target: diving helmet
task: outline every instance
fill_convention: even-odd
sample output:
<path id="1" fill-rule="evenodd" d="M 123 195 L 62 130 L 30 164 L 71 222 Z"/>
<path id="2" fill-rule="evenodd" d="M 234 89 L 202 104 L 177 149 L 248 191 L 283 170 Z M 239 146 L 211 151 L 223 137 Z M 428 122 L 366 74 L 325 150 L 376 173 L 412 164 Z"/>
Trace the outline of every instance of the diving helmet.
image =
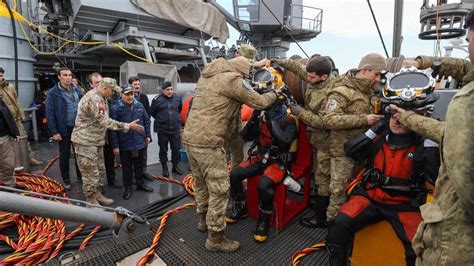
<path id="1" fill-rule="evenodd" d="M 400 71 L 396 73 L 388 79 L 382 91 L 382 97 L 380 99 L 386 110 L 389 104 L 394 104 L 402 108 L 412 110 L 418 113 L 421 113 L 425 115 L 431 115 L 434 109 L 434 104 L 439 98 L 439 94 L 434 91 L 435 79 L 426 73 L 412 66 L 408 66 L 400 69 Z"/>
<path id="2" fill-rule="evenodd" d="M 257 91 L 261 92 L 265 92 L 269 91 L 273 88 L 279 88 L 284 86 L 283 77 L 283 69 L 276 65 L 272 67 L 270 66 L 263 67 L 258 70 L 253 74 L 252 81 L 257 87 Z"/>

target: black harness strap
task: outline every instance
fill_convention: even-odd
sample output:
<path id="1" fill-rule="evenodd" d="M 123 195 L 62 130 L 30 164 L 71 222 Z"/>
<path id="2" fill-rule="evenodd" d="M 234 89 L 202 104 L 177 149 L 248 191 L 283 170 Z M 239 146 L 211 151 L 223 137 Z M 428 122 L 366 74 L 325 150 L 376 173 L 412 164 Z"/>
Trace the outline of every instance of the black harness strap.
<path id="1" fill-rule="evenodd" d="M 416 143 L 414 154 L 412 169 L 412 173 L 409 179 L 400 178 L 387 176 L 382 173 L 385 171 L 386 162 L 385 157 L 383 157 L 383 165 L 382 170 L 375 169 L 374 165 L 377 154 L 382 149 L 385 139 L 381 139 L 372 146 L 369 159 L 366 165 L 366 171 L 361 185 L 367 190 L 373 189 L 377 187 L 393 192 L 413 194 L 425 193 L 428 191 L 425 187 L 424 160 L 424 139 L 423 139 Z M 383 150 L 381 156 L 385 156 Z"/>

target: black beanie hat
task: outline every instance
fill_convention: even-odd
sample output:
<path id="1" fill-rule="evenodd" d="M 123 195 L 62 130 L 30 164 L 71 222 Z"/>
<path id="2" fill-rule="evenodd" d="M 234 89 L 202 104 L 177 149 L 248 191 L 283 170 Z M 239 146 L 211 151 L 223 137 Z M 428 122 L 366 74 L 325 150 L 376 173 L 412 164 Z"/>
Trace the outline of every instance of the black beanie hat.
<path id="1" fill-rule="evenodd" d="M 171 82 L 169 81 L 165 81 L 162 85 L 161 87 L 162 89 L 163 90 L 167 88 L 172 86 Z"/>

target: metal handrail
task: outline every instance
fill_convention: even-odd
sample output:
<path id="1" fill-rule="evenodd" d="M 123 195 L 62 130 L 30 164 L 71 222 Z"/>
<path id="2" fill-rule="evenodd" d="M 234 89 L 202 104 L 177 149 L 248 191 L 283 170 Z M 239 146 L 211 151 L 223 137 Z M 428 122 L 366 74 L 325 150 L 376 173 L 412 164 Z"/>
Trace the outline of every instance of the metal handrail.
<path id="1" fill-rule="evenodd" d="M 319 8 L 314 7 L 301 4 L 290 4 L 291 10 L 291 15 L 288 21 L 287 22 L 287 26 L 289 26 L 295 29 L 295 25 L 292 23 L 294 19 L 298 19 L 302 21 L 300 27 L 297 27 L 297 29 L 311 30 L 312 31 L 319 32 L 321 31 L 322 19 L 323 10 Z M 315 17 L 313 18 L 301 16 L 293 16 L 293 11 L 295 7 L 299 7 L 302 10 L 301 14 L 302 14 L 306 13 L 303 11 L 310 9 L 314 10 L 319 11 Z M 309 21 L 309 27 L 303 27 L 303 21 Z"/>

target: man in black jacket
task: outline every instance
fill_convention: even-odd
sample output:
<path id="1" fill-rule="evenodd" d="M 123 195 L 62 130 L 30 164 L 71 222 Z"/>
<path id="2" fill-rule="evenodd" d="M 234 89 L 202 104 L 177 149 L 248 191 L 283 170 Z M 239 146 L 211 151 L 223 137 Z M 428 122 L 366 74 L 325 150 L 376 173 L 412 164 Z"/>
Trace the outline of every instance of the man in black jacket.
<path id="1" fill-rule="evenodd" d="M 151 109 L 151 114 L 154 118 L 154 131 L 158 133 L 159 155 L 163 170 L 163 176 L 168 177 L 169 173 L 167 165 L 168 157 L 167 155 L 168 151 L 168 143 L 170 143 L 172 154 L 172 163 L 173 165 L 172 172 L 182 176 L 183 173 L 179 167 L 179 149 L 181 145 L 180 132 L 181 126 L 182 124 L 180 115 L 182 107 L 181 97 L 175 94 L 171 82 L 167 81 L 163 83 L 162 88 L 163 93 L 155 97 L 152 102 Z"/>
<path id="2" fill-rule="evenodd" d="M 135 76 L 131 76 L 128 80 L 129 85 L 131 85 L 133 89 L 134 93 L 134 98 L 137 100 L 144 106 L 145 110 L 149 117 L 151 116 L 151 112 L 150 105 L 147 95 L 143 93 L 141 93 L 141 81 L 139 77 Z M 146 178 L 150 180 L 155 180 L 148 174 L 147 169 L 147 145 L 145 148 L 144 154 L 143 171 L 145 178 Z"/>
<path id="3" fill-rule="evenodd" d="M 0 185 L 5 186 L 11 187 L 15 187 L 16 183 L 14 172 L 15 160 L 15 153 L 14 148 L 10 140 L 10 136 L 14 138 L 16 142 L 18 142 L 20 134 L 18 129 L 12 116 L 8 108 L 3 101 L 3 97 L 0 97 Z"/>

